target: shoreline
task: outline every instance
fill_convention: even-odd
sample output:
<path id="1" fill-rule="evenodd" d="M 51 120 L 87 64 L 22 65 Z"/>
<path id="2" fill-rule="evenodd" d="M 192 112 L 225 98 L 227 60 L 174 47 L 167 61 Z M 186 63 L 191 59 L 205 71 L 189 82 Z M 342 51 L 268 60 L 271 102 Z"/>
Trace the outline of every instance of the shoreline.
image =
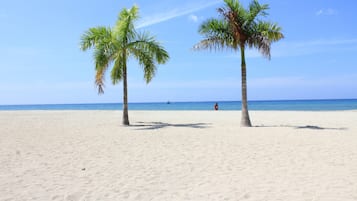
<path id="1" fill-rule="evenodd" d="M 324 111 L 334 111 L 357 110 L 357 99 L 338 99 L 334 100 L 288 100 L 266 101 L 249 101 L 248 106 L 250 111 Z M 213 106 L 218 103 L 219 110 L 230 111 L 240 111 L 241 105 L 240 101 L 214 101 L 210 102 L 205 101 L 203 102 L 179 102 L 137 103 L 129 103 L 129 110 L 132 111 L 140 110 L 159 111 L 181 111 L 185 110 L 194 111 L 209 111 L 213 110 Z M 84 104 L 53 104 L 21 105 L 0 105 L 0 111 L 32 110 L 110 110 L 118 111 L 122 110 L 122 103 L 88 103 Z"/>
<path id="2" fill-rule="evenodd" d="M 248 102 L 272 102 L 291 101 L 352 101 L 357 100 L 357 98 L 332 98 L 312 99 L 306 99 L 302 98 L 304 99 L 278 99 L 262 100 L 258 99 L 252 100 L 248 100 Z M 242 102 L 238 100 L 217 100 L 197 101 L 176 101 L 166 100 L 168 101 L 164 101 L 144 102 L 129 102 L 129 104 L 149 104 L 154 103 L 152 104 L 160 103 L 164 103 L 166 104 L 167 102 L 174 103 L 204 103 L 225 102 Z M 79 104 L 77 105 L 86 104 L 124 104 L 121 102 L 106 102 L 98 103 L 90 102 L 88 103 L 43 103 L 23 104 L 0 104 L 0 106 L 8 106 L 29 105 L 72 105 Z"/>
<path id="3" fill-rule="evenodd" d="M 253 128 L 243 128 L 239 126 L 241 116 L 240 111 L 128 111 L 132 126 L 121 126 L 122 111 L 0 111 L 0 200 L 52 200 L 56 201 L 71 200 L 101 200 L 105 201 L 114 200 L 248 200 L 353 200 L 357 198 L 357 126 L 355 122 L 357 118 L 357 111 L 310 112 L 300 111 L 250 111 Z"/>

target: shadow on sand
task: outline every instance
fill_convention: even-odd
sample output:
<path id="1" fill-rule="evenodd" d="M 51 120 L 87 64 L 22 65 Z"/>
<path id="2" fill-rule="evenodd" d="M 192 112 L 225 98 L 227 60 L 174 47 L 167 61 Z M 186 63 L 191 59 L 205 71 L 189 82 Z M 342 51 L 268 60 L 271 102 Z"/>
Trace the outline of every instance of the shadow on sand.
<path id="1" fill-rule="evenodd" d="M 181 127 L 190 128 L 201 129 L 208 128 L 210 124 L 206 123 L 201 123 L 183 124 L 175 124 L 160 122 L 138 122 L 135 124 L 129 125 L 132 127 L 137 127 L 138 130 L 151 130 L 160 129 L 168 127 Z"/>
<path id="2" fill-rule="evenodd" d="M 261 125 L 257 126 L 253 126 L 256 127 L 265 127 L 269 128 L 276 127 L 284 127 L 288 128 L 303 129 L 320 130 L 349 130 L 346 128 L 332 128 L 316 126 L 312 125 L 300 126 L 284 125 L 270 125 L 272 126 L 264 125 Z"/>

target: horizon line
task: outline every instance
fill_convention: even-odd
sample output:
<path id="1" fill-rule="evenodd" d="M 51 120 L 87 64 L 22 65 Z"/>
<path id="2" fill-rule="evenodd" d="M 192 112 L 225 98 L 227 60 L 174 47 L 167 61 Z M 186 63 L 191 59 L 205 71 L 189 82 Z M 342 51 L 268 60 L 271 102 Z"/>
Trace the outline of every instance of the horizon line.
<path id="1" fill-rule="evenodd" d="M 260 99 L 248 100 L 248 104 L 250 102 L 261 102 L 270 101 L 274 102 L 285 101 L 332 101 L 337 100 L 341 101 L 346 100 L 357 100 L 357 96 L 356 98 L 327 98 L 307 99 L 303 99 L 305 98 L 299 99 Z M 0 106 L 29 106 L 48 105 L 81 105 L 110 104 L 124 104 L 121 102 L 107 102 L 97 103 L 91 102 L 93 103 L 41 103 L 21 104 L 0 104 Z M 130 102 L 127 104 L 144 104 L 161 103 L 165 103 L 169 102 L 170 104 L 173 103 L 200 103 L 219 102 L 217 103 L 224 102 L 241 102 L 241 100 L 215 100 L 195 101 L 173 101 L 167 100 L 169 101 L 165 101 L 145 102 Z"/>

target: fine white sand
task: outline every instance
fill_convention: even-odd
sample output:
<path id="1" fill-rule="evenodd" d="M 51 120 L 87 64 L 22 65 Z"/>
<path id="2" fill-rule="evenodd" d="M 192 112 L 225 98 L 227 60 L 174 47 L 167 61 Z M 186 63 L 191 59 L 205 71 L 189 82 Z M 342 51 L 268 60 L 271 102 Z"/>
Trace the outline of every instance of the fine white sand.
<path id="1" fill-rule="evenodd" d="M 132 126 L 128 127 L 121 126 L 121 111 L 1 111 L 0 116 L 0 201 L 25 201 L 29 200 L 58 201 L 78 201 L 149 200 L 157 201 L 188 200 L 196 201 L 223 200 L 272 201 L 357 201 L 357 111 L 317 112 L 251 111 L 252 123 L 257 127 L 247 128 L 240 128 L 240 111 L 129 111 Z"/>

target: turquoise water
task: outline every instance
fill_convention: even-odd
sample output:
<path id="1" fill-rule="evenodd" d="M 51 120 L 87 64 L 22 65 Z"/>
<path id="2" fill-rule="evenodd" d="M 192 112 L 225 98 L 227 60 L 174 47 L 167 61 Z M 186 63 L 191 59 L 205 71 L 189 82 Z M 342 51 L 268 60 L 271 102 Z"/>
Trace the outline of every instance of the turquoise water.
<path id="1" fill-rule="evenodd" d="M 285 111 L 289 110 L 298 111 L 322 111 L 345 110 L 357 110 L 357 99 L 348 99 L 344 100 L 340 99 L 341 100 L 289 100 L 267 101 L 249 101 L 249 110 L 278 110 Z M 122 110 L 122 104 L 118 103 L 98 103 L 96 104 L 57 104 L 35 105 L 0 105 L 0 110 Z M 209 102 L 185 102 L 155 103 L 129 103 L 129 110 L 213 110 L 214 103 L 216 102 L 213 101 Z M 219 110 L 241 110 L 241 101 L 219 101 Z"/>

